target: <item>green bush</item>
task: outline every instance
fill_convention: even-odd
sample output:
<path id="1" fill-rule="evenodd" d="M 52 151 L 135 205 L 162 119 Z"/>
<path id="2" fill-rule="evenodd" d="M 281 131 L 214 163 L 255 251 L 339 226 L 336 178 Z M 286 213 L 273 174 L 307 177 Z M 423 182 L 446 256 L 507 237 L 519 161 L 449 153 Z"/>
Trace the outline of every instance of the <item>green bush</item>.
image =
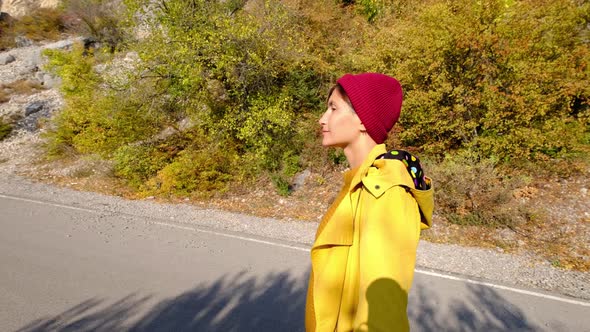
<path id="1" fill-rule="evenodd" d="M 282 196 L 287 196 L 291 194 L 292 190 L 292 188 L 289 179 L 285 176 L 281 174 L 274 174 L 271 176 L 271 180 L 276 189 L 278 194 Z"/>
<path id="2" fill-rule="evenodd" d="M 230 151 L 226 150 L 221 146 L 198 150 L 185 150 L 179 153 L 177 158 L 162 169 L 147 184 L 147 192 L 166 195 L 189 196 L 195 194 L 201 196 L 208 196 L 218 193 L 226 192 L 228 184 L 232 179 L 232 169 L 234 157 Z"/>
<path id="3" fill-rule="evenodd" d="M 343 0 L 341 1 L 344 6 L 353 5 L 358 6 L 358 11 L 367 18 L 368 22 L 373 22 L 377 17 L 385 8 L 385 1 L 381 0 Z"/>
<path id="4" fill-rule="evenodd" d="M 44 52 L 49 58 L 47 69 L 62 77 L 62 84 L 60 88 L 66 102 L 65 108 L 57 116 L 54 121 L 54 128 L 47 133 L 49 153 L 53 155 L 58 155 L 64 151 L 75 151 L 79 153 L 97 153 L 105 157 L 111 156 L 119 147 L 148 138 L 160 131 L 166 124 L 165 113 L 151 110 L 155 106 L 164 106 L 158 103 L 166 100 L 151 100 L 145 95 L 150 91 L 146 89 L 134 93 L 112 89 L 93 68 L 96 58 L 92 53 L 87 54 L 82 45 L 77 44 L 72 51 L 48 50 Z M 138 85 L 133 89 L 142 89 Z"/>
<path id="5" fill-rule="evenodd" d="M 387 29 L 376 30 L 364 47 L 370 51 L 363 55 L 351 55 L 358 69 L 383 71 L 397 76 L 403 84 L 405 92 L 404 107 L 400 123 L 405 128 L 401 135 L 403 144 L 419 147 L 431 153 L 468 148 L 483 157 L 496 157 L 506 161 L 518 158 L 529 158 L 535 160 L 559 157 L 576 149 L 588 127 L 590 86 L 581 82 L 588 81 L 590 56 L 587 39 L 590 4 L 566 0 L 554 1 L 518 1 L 488 0 L 474 3 L 470 1 L 447 2 L 435 1 L 426 4 L 415 13 L 400 18 Z"/>
<path id="6" fill-rule="evenodd" d="M 183 132 L 178 132 L 168 137 L 139 144 L 133 144 L 121 147 L 114 153 L 115 169 L 116 176 L 124 179 L 139 192 L 146 195 L 189 196 L 193 194 L 201 196 L 209 196 L 215 193 L 223 193 L 230 182 L 240 175 L 236 169 L 239 159 L 230 142 L 212 142 L 201 132 L 197 130 L 188 130 Z"/>
<path id="7" fill-rule="evenodd" d="M 128 181 L 131 186 L 137 189 L 142 189 L 145 184 L 148 180 L 156 175 L 158 171 L 165 167 L 175 155 L 173 151 L 167 151 L 167 147 L 152 145 L 131 145 L 123 146 L 116 150 L 113 157 L 115 164 L 114 168 L 116 176 L 120 177 Z"/>
<path id="8" fill-rule="evenodd" d="M 0 141 L 4 139 L 9 136 L 13 129 L 13 127 L 9 124 L 5 122 L 4 121 L 1 117 L 0 119 Z"/>
<path id="9" fill-rule="evenodd" d="M 305 54 L 307 48 L 297 17 L 278 2 L 254 3 L 261 8 L 245 9 L 237 2 L 216 2 L 198 1 L 194 3 L 172 0 L 164 8 L 150 9 L 151 20 L 144 19 L 141 23 L 152 28 L 150 35 L 138 43 L 139 54 L 144 66 L 142 70 L 157 78 L 156 91 L 173 97 L 178 106 L 177 113 L 187 114 L 211 140 L 233 142 L 241 159 L 240 176 L 250 178 L 266 171 L 270 172 L 289 173 L 288 168 L 297 168 L 287 156 L 300 155 L 304 145 L 296 138 L 299 132 L 298 120 L 306 112 L 316 109 L 318 101 L 318 86 L 321 81 L 310 60 Z M 145 10 L 141 1 L 128 1 L 127 6 L 135 12 Z"/>

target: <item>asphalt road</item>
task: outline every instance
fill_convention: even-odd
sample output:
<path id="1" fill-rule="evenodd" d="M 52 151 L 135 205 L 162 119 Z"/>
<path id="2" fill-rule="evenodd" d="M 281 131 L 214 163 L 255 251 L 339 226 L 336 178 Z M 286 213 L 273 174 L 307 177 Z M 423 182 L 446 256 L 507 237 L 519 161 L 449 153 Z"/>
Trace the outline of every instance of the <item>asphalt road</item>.
<path id="1" fill-rule="evenodd" d="M 307 278 L 309 271 L 309 246 L 277 239 L 176 222 L 167 218 L 138 216 L 109 210 L 92 209 L 2 194 L 0 198 L 0 331 L 302 331 Z M 413 331 L 590 331 L 590 304 L 586 301 L 532 289 L 519 289 L 483 280 L 475 280 L 443 272 L 418 269 L 410 298 L 409 314 Z"/>

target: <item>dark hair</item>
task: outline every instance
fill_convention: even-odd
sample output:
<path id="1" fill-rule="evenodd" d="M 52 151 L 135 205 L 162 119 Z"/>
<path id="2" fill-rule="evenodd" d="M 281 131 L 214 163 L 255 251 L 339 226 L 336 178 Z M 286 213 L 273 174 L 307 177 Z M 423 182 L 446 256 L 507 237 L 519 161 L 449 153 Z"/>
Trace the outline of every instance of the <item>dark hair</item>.
<path id="1" fill-rule="evenodd" d="M 342 86 L 338 83 L 337 83 L 331 87 L 328 93 L 327 101 L 328 101 L 334 91 L 337 90 L 343 98 L 348 105 L 349 105 L 352 110 L 352 111 L 356 113 L 352 104 L 346 92 Z"/>

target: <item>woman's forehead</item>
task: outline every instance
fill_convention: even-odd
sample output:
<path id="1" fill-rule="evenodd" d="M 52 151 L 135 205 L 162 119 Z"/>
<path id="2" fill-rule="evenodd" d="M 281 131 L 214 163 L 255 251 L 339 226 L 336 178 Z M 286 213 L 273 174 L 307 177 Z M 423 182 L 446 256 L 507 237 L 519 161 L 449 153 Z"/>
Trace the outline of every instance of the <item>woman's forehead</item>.
<path id="1" fill-rule="evenodd" d="M 345 101 L 339 89 L 334 89 L 328 99 L 328 103 L 331 103 L 335 101 Z"/>

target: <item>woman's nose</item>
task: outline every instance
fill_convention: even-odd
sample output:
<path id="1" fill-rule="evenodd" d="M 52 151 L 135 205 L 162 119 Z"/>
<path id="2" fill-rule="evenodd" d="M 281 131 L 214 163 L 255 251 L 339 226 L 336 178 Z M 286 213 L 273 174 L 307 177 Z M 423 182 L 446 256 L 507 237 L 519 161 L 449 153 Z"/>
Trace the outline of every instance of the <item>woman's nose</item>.
<path id="1" fill-rule="evenodd" d="M 328 111 L 325 111 L 318 121 L 320 125 L 323 125 L 327 123 L 327 120 L 326 119 Z"/>

